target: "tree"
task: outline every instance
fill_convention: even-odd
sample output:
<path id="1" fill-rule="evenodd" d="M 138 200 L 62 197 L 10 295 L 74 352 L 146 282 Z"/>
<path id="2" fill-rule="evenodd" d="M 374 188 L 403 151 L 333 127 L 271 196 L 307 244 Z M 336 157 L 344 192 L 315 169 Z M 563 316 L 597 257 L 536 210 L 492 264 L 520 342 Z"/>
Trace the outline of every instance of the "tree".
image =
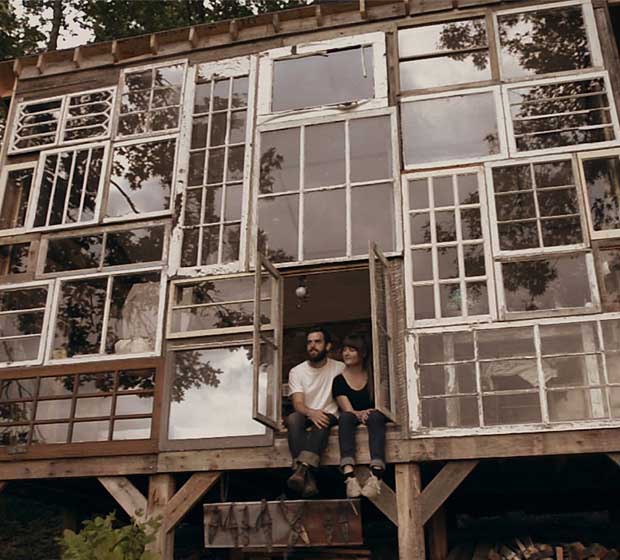
<path id="1" fill-rule="evenodd" d="M 14 7 L 7 1 L 0 1 L 0 60 L 8 59 L 26 55 L 32 53 L 37 49 L 39 42 L 43 40 L 44 36 L 39 29 L 30 25 L 27 17 L 19 17 L 16 13 Z"/>

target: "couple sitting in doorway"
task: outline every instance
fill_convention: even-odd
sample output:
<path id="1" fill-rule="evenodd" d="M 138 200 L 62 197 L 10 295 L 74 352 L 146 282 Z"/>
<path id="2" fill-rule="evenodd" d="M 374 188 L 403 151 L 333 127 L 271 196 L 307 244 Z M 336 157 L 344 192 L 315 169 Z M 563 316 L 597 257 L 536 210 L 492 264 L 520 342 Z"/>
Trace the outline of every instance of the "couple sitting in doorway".
<path id="1" fill-rule="evenodd" d="M 334 424 L 339 424 L 340 464 L 345 479 L 347 497 L 375 497 L 380 493 L 382 475 L 385 469 L 385 416 L 374 408 L 372 384 L 369 362 L 370 351 L 362 335 L 351 334 L 344 338 L 342 346 L 342 362 L 327 357 L 332 344 L 330 333 L 321 326 L 310 328 L 306 337 L 306 350 L 308 359 L 292 369 L 289 376 L 289 384 L 292 403 L 295 411 L 287 417 L 288 441 L 294 464 L 294 471 L 287 482 L 289 488 L 304 497 L 310 497 L 319 493 L 312 471 L 318 467 L 321 454 L 327 444 L 330 429 Z M 371 473 L 362 488 L 355 475 L 355 431 L 359 424 L 367 425 L 371 458 L 370 467 Z"/>

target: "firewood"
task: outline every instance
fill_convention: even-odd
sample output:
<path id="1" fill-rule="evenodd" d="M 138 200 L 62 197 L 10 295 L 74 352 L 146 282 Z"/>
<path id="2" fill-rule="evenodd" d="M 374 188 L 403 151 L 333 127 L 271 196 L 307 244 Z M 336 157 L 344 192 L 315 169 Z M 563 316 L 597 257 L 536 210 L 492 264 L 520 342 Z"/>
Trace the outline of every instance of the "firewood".
<path id="1" fill-rule="evenodd" d="M 594 543 L 585 548 L 584 553 L 586 555 L 589 557 L 593 557 L 597 559 L 601 559 L 605 557 L 608 552 L 607 548 L 598 543 Z"/>
<path id="2" fill-rule="evenodd" d="M 556 560 L 564 560 L 564 551 L 563 547 L 559 546 L 555 547 L 555 556 Z"/>
<path id="3" fill-rule="evenodd" d="M 605 554 L 604 560 L 618 560 L 620 557 L 620 553 L 617 549 L 613 548 L 608 550 L 606 556 Z"/>
<path id="4" fill-rule="evenodd" d="M 507 560 L 521 560 L 521 556 L 511 549 L 505 545 L 504 545 L 500 548 L 499 552 L 501 556 Z"/>
<path id="5" fill-rule="evenodd" d="M 487 560 L 501 560 L 502 557 L 501 556 L 496 550 L 492 549 L 493 550 L 490 550 L 487 558 L 489 559 Z"/>
<path id="6" fill-rule="evenodd" d="M 580 542 L 576 542 L 568 544 L 568 551 L 570 560 L 585 560 L 586 556 L 585 551 L 586 547 Z"/>

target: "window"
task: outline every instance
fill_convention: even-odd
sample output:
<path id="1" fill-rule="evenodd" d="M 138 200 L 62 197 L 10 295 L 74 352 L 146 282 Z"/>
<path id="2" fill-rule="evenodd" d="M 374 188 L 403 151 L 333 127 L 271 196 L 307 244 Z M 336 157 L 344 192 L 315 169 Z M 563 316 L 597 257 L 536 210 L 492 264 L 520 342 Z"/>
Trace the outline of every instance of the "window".
<path id="1" fill-rule="evenodd" d="M 493 286 L 489 254 L 490 246 L 486 223 L 486 207 L 484 203 L 484 180 L 480 169 L 465 169 L 452 172 L 440 171 L 407 176 L 408 210 L 405 218 L 410 250 L 407 254 L 406 263 L 407 275 L 411 288 L 407 290 L 413 301 L 413 316 L 409 317 L 409 324 L 433 323 L 438 319 L 448 322 L 457 322 L 473 318 L 489 317 L 492 311 Z"/>
<path id="2" fill-rule="evenodd" d="M 620 416 L 618 363 L 619 349 L 619 320 L 613 319 L 599 321 L 552 323 L 505 328 L 474 327 L 473 331 L 458 331 L 447 333 L 419 333 L 418 338 L 418 388 L 421 400 L 422 427 L 430 429 L 510 426 L 538 424 L 542 427 L 573 420 L 606 420 Z"/>
<path id="3" fill-rule="evenodd" d="M 125 137 L 152 132 L 162 132 L 178 129 L 179 125 L 186 65 L 186 62 L 175 62 L 135 69 L 125 70 L 121 78 L 121 87 L 120 114 L 117 127 L 117 136 Z"/>
<path id="4" fill-rule="evenodd" d="M 594 144 L 602 147 L 616 141 L 618 137 L 618 122 L 607 74 L 591 74 L 577 80 L 575 78 L 551 79 L 508 86 L 504 90 L 506 113 L 511 116 L 507 121 L 509 132 L 510 149 L 513 153 L 542 151 L 553 152 L 564 152 L 572 146 Z"/>
<path id="5" fill-rule="evenodd" d="M 470 90 L 406 98 L 401 101 L 401 111 L 405 168 L 436 166 L 462 162 L 477 162 L 501 158 L 506 152 L 506 141 L 503 127 L 497 117 L 503 114 L 497 88 L 479 88 Z"/>
<path id="6" fill-rule="evenodd" d="M 103 139 L 110 135 L 111 116 L 114 103 L 115 88 L 105 89 L 81 93 L 69 96 L 64 117 L 62 139 L 64 143 Z"/>
<path id="7" fill-rule="evenodd" d="M 326 114 L 335 114 L 358 109 L 368 109 L 387 106 L 387 81 L 385 39 L 383 32 L 360 35 L 272 50 L 263 55 L 260 64 L 258 115 L 275 113 L 283 119 L 290 118 L 297 112 L 306 112 L 319 108 L 326 108 Z M 274 117 L 259 117 L 259 122 L 268 120 L 273 121 Z"/>
<path id="8" fill-rule="evenodd" d="M 27 365 L 40 363 L 43 356 L 43 347 L 48 318 L 50 301 L 49 296 L 50 291 L 48 282 L 38 282 L 26 284 L 0 286 L 0 365 L 4 366 L 15 365 Z"/>
<path id="9" fill-rule="evenodd" d="M 36 164 L 34 162 L 24 164 L 8 165 L 3 168 L 0 177 L 0 183 L 2 190 L 2 204 L 0 212 L 0 230 L 19 230 L 25 228 L 29 203 L 31 195 Z"/>
<path id="10" fill-rule="evenodd" d="M 244 148 L 251 143 L 254 98 L 252 88 L 255 78 L 255 70 L 248 57 L 215 63 L 199 65 L 193 70 L 195 74 L 195 85 L 188 178 L 183 221 L 184 229 L 181 262 L 182 267 L 229 263 L 239 260 L 242 241 L 242 213 L 244 192 L 249 186 L 249 174 L 250 154 Z"/>
<path id="11" fill-rule="evenodd" d="M 57 144 L 63 105 L 63 97 L 57 97 L 36 101 L 20 103 L 17 108 L 9 153 L 19 152 L 39 149 Z"/>
<path id="12" fill-rule="evenodd" d="M 2 150 L 3 143 L 5 139 L 8 117 L 10 101 L 10 98 L 0 98 L 0 153 Z"/>
<path id="13" fill-rule="evenodd" d="M 119 369 L 115 367 L 105 371 L 92 371 L 81 373 L 64 372 L 54 375 L 39 375 L 25 378 L 19 377 L 8 378 L 1 381 L 0 407 L 0 445 L 20 444 L 24 446 L 34 445 L 150 439 L 152 435 L 156 376 L 156 368 L 134 369 Z"/>
<path id="14" fill-rule="evenodd" d="M 597 244 L 594 248 L 594 255 L 597 268 L 599 288 L 602 302 L 603 311 L 620 311 L 620 247 L 616 241 L 609 241 L 603 244 Z"/>
<path id="15" fill-rule="evenodd" d="M 349 257 L 367 254 L 369 240 L 375 240 L 388 252 L 399 250 L 397 237 L 398 223 L 395 219 L 397 208 L 394 175 L 395 169 L 393 139 L 394 116 L 381 111 L 375 114 L 331 122 L 311 123 L 284 129 L 264 130 L 260 137 L 260 149 L 258 197 L 258 244 L 272 262 L 290 262 Z"/>
<path id="16" fill-rule="evenodd" d="M 491 80 L 491 65 L 485 18 L 475 18 L 468 20 L 454 21 L 412 28 L 400 29 L 398 33 L 400 88 L 400 92 Z"/>
<path id="17" fill-rule="evenodd" d="M 171 206 L 176 152 L 176 137 L 168 137 L 150 141 L 135 141 L 115 144 L 112 157 L 108 196 L 105 217 L 111 219 L 141 218 L 168 212 Z"/>
<path id="18" fill-rule="evenodd" d="M 104 178 L 103 170 L 107 152 L 107 145 L 96 144 L 70 148 L 66 148 L 45 152 L 41 155 L 35 199 L 36 203 L 31 221 L 34 228 L 60 227 L 69 225 L 93 223 L 97 220 L 100 197 L 100 188 Z"/>
<path id="19" fill-rule="evenodd" d="M 0 239 L 0 277 L 5 281 L 22 281 L 34 278 L 36 259 L 39 243 L 38 236 L 21 236 L 17 243 L 13 239 L 15 238 Z"/>
<path id="20" fill-rule="evenodd" d="M 113 269 L 121 267 L 134 269 L 146 265 L 163 264 L 165 259 L 165 244 L 167 225 L 163 223 L 153 225 L 145 224 L 144 227 L 122 228 L 117 227 L 96 230 L 82 235 L 55 235 L 45 238 L 42 245 L 42 261 L 39 265 L 39 274 L 48 275 L 80 270 L 94 270 Z"/>
<path id="21" fill-rule="evenodd" d="M 163 318 L 161 305 L 165 284 L 159 271 L 145 271 L 132 273 L 86 276 L 59 280 L 57 284 L 54 325 L 53 333 L 48 352 L 48 360 L 55 361 L 77 358 L 97 359 L 106 355 L 133 355 L 137 356 L 152 355 L 160 350 L 160 330 Z"/>
<path id="22" fill-rule="evenodd" d="M 513 253 L 521 250 L 524 254 L 538 252 L 551 248 L 573 249 L 585 246 L 586 238 L 583 231 L 580 207 L 580 197 L 574 172 L 572 159 L 547 157 L 525 163 L 493 164 L 489 166 L 489 177 L 493 186 L 492 220 L 497 226 L 495 250 L 496 254 Z"/>
<path id="23" fill-rule="evenodd" d="M 566 2 L 555 6 L 520 8 L 498 12 L 496 18 L 499 39 L 501 74 L 504 79 L 508 79 L 566 71 L 572 71 L 601 65 L 601 57 L 595 30 L 594 16 L 590 2 Z"/>

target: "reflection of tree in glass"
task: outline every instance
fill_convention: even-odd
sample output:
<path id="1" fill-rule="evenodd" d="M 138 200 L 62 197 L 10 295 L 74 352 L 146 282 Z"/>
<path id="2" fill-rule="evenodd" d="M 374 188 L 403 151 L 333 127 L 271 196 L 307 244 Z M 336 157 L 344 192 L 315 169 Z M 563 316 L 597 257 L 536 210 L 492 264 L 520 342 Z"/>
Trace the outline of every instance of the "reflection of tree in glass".
<path id="1" fill-rule="evenodd" d="M 192 388 L 200 389 L 205 385 L 217 388 L 221 382 L 218 376 L 224 372 L 220 369 L 213 368 L 209 361 L 203 362 L 201 350 L 193 350 L 191 351 L 181 351 L 175 353 L 175 377 L 172 389 L 171 399 L 175 402 L 182 402 L 186 391 Z"/>
<path id="2" fill-rule="evenodd" d="M 468 21 L 450 23 L 443 26 L 437 48 L 438 50 L 457 51 L 484 48 L 487 44 L 486 24 L 482 18 Z M 488 53 L 486 49 L 472 52 L 453 52 L 445 55 L 454 60 L 465 61 L 470 55 L 474 64 L 478 69 L 485 69 L 488 64 Z"/>
<path id="3" fill-rule="evenodd" d="M 274 146 L 262 153 L 260 163 L 260 194 L 269 194 L 273 192 L 273 186 L 275 182 L 275 178 L 272 175 L 273 170 L 281 170 L 284 157 L 280 154 L 276 152 L 276 148 Z"/>
<path id="4" fill-rule="evenodd" d="M 586 160 L 583 166 L 589 193 L 590 210 L 595 230 L 615 229 L 620 227 L 620 160 L 616 157 L 611 158 L 601 158 Z"/>
<path id="5" fill-rule="evenodd" d="M 525 289 L 529 294 L 530 299 L 522 305 L 522 309 L 528 311 L 533 311 L 538 309 L 535 299 L 547 292 L 549 284 L 555 280 L 558 275 L 557 268 L 548 260 L 543 261 L 535 261 L 515 263 L 506 263 L 503 267 L 503 282 L 506 290 L 512 292 L 516 292 L 521 289 Z"/>

